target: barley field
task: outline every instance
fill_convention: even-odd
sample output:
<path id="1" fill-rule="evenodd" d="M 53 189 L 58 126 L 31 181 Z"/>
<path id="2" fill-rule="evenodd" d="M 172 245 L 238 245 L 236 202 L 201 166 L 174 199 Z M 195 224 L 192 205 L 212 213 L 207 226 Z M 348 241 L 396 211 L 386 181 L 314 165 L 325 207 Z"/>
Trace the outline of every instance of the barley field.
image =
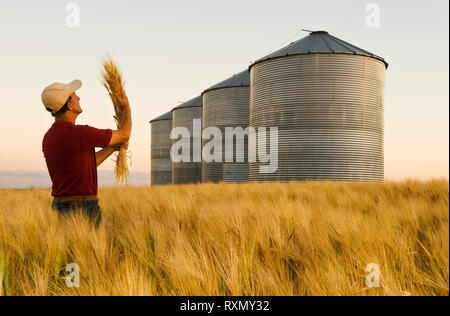
<path id="1" fill-rule="evenodd" d="M 209 184 L 156 187 L 108 187 L 100 190 L 99 196 L 103 214 L 103 223 L 97 231 L 81 215 L 60 221 L 50 208 L 50 191 L 42 189 L 0 190 L 0 295 L 7 295 L 289 295 L 362 295 L 415 295 L 449 295 L 449 184 L 447 180 L 432 180 L 425 182 L 408 180 L 403 182 L 371 183 L 347 183 L 325 182 L 255 184 Z M 80 287 L 67 288 L 65 281 L 65 266 L 74 262 L 80 267 Z M 373 262 L 381 269 L 379 287 L 368 287 L 366 267 Z"/>

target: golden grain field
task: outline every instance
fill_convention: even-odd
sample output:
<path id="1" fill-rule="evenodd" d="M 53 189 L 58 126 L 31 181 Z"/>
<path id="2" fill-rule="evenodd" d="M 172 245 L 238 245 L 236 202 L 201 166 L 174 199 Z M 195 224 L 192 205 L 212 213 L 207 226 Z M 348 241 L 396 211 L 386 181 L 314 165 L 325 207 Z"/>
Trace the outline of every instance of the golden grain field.
<path id="1" fill-rule="evenodd" d="M 103 225 L 96 232 L 81 215 L 61 223 L 50 207 L 50 190 L 0 190 L 0 294 L 5 295 L 394 295 L 449 295 L 449 184 L 446 179 L 423 182 L 410 180 L 400 183 L 352 183 L 317 182 L 278 184 L 210 184 L 157 187 L 111 187 L 100 189 L 99 196 L 104 215 Z M 64 269 L 68 263 L 75 263 L 81 268 L 80 288 L 66 288 Z M 380 288 L 366 288 L 366 267 L 371 262 L 380 266 Z"/>

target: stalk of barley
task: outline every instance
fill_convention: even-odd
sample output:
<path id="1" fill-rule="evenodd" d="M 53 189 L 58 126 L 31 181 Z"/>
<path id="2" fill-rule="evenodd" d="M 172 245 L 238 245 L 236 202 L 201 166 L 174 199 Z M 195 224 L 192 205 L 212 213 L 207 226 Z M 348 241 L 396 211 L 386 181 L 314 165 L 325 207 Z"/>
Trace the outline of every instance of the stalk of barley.
<path id="1" fill-rule="evenodd" d="M 3 294 L 3 266 L 1 262 L 0 263 L 0 296 L 4 295 Z"/>
<path id="2" fill-rule="evenodd" d="M 103 85 L 107 90 L 111 98 L 115 112 L 114 118 L 118 129 L 122 128 L 123 112 L 123 108 L 116 96 L 117 95 L 121 98 L 125 96 L 124 83 L 121 73 L 115 61 L 109 56 L 100 59 L 103 67 L 101 72 Z M 129 173 L 127 161 L 127 151 L 121 146 L 119 151 L 116 155 L 116 165 L 115 170 L 116 182 L 124 182 L 128 185 L 128 179 Z"/>
<path id="3" fill-rule="evenodd" d="M 7 296 L 6 289 L 6 267 L 5 263 L 1 260 L 0 261 L 0 296 Z"/>

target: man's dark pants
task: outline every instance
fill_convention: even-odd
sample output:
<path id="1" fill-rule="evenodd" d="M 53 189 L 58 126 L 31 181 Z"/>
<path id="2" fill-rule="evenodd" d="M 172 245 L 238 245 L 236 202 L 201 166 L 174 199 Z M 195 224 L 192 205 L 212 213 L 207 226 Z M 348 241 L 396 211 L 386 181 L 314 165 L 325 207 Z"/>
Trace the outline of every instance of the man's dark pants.
<path id="1" fill-rule="evenodd" d="M 59 215 L 64 216 L 69 216 L 73 214 L 78 210 L 81 210 L 83 214 L 85 214 L 90 220 L 90 222 L 94 224 L 97 229 L 101 222 L 102 218 L 102 214 L 101 209 L 98 203 L 98 200 L 88 200 L 82 199 L 84 200 L 58 202 L 54 201 L 52 204 L 52 208 L 57 211 Z"/>

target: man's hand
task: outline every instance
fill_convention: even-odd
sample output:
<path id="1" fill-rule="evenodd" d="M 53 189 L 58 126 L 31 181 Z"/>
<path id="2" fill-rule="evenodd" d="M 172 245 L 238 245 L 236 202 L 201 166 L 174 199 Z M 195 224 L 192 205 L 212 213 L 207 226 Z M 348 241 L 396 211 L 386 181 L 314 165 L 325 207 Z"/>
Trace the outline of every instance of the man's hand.
<path id="1" fill-rule="evenodd" d="M 115 150 L 113 151 L 119 151 L 121 146 L 123 145 L 124 149 L 127 150 L 128 150 L 129 143 L 128 142 L 124 142 L 124 143 L 116 145 L 114 145 L 111 147 Z"/>
<path id="2" fill-rule="evenodd" d="M 123 145 L 125 150 L 129 149 L 128 148 L 128 142 L 126 142 L 116 145 L 112 145 L 108 146 L 101 150 L 95 153 L 96 157 L 96 161 L 97 167 L 102 163 L 112 154 L 116 151 L 119 151 L 121 146 Z"/>
<path id="3" fill-rule="evenodd" d="M 129 101 L 127 96 L 125 93 L 123 98 L 121 98 L 116 92 L 114 95 L 117 100 L 118 100 L 120 105 L 123 107 L 130 107 Z"/>

